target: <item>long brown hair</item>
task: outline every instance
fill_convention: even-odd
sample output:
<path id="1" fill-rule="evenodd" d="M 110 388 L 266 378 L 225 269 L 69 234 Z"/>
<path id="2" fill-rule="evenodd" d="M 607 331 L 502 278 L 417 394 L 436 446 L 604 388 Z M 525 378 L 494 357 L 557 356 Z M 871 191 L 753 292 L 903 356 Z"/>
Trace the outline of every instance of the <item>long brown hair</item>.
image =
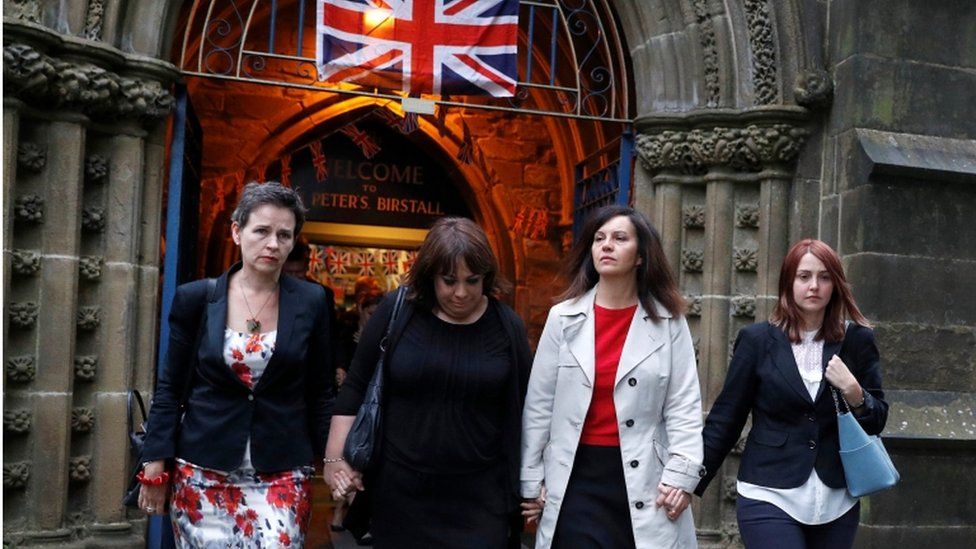
<path id="1" fill-rule="evenodd" d="M 822 262 L 831 278 L 833 290 L 825 309 L 824 322 L 815 339 L 836 342 L 843 339 L 845 330 L 844 321 L 847 318 L 860 325 L 870 327 L 870 324 L 858 308 L 838 254 L 826 243 L 813 239 L 804 239 L 794 244 L 787 253 L 782 266 L 779 281 L 779 294 L 777 303 L 770 317 L 770 322 L 782 328 L 792 342 L 800 342 L 802 321 L 799 308 L 796 303 L 793 294 L 793 285 L 800 262 L 808 252 Z"/>
<path id="2" fill-rule="evenodd" d="M 559 298 L 561 300 L 578 298 L 594 287 L 600 278 L 594 266 L 591 248 L 596 231 L 614 217 L 623 216 L 628 218 L 634 226 L 638 241 L 639 264 L 636 270 L 638 297 L 644 309 L 653 320 L 661 320 L 652 301 L 656 300 L 673 316 L 684 314 L 686 303 L 678 288 L 675 276 L 667 261 L 658 231 L 643 214 L 629 207 L 617 205 L 609 205 L 596 210 L 588 217 L 570 254 L 564 273 L 571 281 L 569 286 Z"/>
<path id="3" fill-rule="evenodd" d="M 407 298 L 421 303 L 426 306 L 434 306 L 436 302 L 434 282 L 436 276 L 455 273 L 458 261 L 463 259 L 469 270 L 474 274 L 483 276 L 483 294 L 497 297 L 508 290 L 509 284 L 499 276 L 497 261 L 484 231 L 470 219 L 458 217 L 444 217 L 434 223 L 418 251 L 416 260 L 406 277 L 404 283 L 409 286 Z"/>

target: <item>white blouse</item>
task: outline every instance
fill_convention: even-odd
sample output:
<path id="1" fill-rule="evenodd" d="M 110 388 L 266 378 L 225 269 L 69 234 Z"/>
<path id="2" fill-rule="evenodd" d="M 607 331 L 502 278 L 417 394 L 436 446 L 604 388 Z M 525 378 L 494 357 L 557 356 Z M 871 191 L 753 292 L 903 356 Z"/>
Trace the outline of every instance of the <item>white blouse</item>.
<path id="1" fill-rule="evenodd" d="M 766 502 L 778 507 L 800 523 L 810 525 L 824 524 L 835 520 L 846 513 L 857 503 L 857 499 L 851 496 L 845 488 L 831 488 L 823 483 L 813 468 L 807 481 L 799 487 L 786 489 L 773 488 L 737 481 L 737 491 L 739 495 L 752 499 Z M 803 341 L 791 345 L 800 375 L 812 399 L 815 399 L 823 379 L 822 361 L 823 355 L 823 341 L 814 341 L 817 330 L 801 333 Z"/>

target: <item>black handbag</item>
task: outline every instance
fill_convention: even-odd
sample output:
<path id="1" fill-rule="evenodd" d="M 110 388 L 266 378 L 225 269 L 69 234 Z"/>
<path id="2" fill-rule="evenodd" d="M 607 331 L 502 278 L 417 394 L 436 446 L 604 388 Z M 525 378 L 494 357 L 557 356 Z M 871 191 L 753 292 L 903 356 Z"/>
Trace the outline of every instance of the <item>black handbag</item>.
<path id="1" fill-rule="evenodd" d="M 363 402 L 360 407 L 345 442 L 343 454 L 345 461 L 356 471 L 367 471 L 377 454 L 382 418 L 382 404 L 385 358 L 392 329 L 401 309 L 406 289 L 404 285 L 397 289 L 393 310 L 384 335 L 380 343 L 380 354 L 373 374 L 365 393 Z"/>
<path id="2" fill-rule="evenodd" d="M 127 399 L 127 432 L 129 439 L 129 450 L 134 464 L 130 482 L 123 500 L 125 506 L 134 508 L 138 507 L 138 498 L 141 486 L 136 477 L 142 466 L 140 459 L 145 440 L 145 424 L 147 417 L 144 401 L 138 390 L 130 390 Z M 137 426 L 134 419 L 136 405 L 140 414 L 140 419 Z"/>

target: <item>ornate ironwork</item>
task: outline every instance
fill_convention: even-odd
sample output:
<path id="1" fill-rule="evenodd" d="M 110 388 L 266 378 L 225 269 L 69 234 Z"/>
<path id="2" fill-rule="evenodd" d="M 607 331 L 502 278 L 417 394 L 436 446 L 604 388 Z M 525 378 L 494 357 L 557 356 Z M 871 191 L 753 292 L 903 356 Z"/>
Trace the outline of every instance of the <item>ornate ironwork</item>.
<path id="1" fill-rule="evenodd" d="M 628 122 L 627 81 L 623 47 L 607 0 L 520 0 L 519 81 L 515 97 L 509 98 L 431 96 L 426 98 L 442 105 L 594 120 Z M 405 95 L 398 91 L 383 91 L 347 83 L 336 84 L 318 81 L 314 48 L 316 21 L 314 0 L 299 0 L 289 3 L 261 0 L 194 0 L 189 9 L 182 45 L 180 69 L 186 75 L 398 100 Z M 276 38 L 293 29 L 296 40 L 286 41 Z"/>

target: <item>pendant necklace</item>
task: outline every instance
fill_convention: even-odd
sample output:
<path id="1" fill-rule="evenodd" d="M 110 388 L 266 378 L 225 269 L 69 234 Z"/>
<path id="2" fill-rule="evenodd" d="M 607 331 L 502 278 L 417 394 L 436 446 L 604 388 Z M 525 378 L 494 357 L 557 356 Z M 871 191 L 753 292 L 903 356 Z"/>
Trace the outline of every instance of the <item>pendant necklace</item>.
<path id="1" fill-rule="evenodd" d="M 253 334 L 256 334 L 260 333 L 261 327 L 261 323 L 257 318 L 269 302 L 271 298 L 276 292 L 277 284 L 275 285 L 275 289 L 271 292 L 269 294 L 264 303 L 259 310 L 257 314 L 254 314 L 248 302 L 243 284 L 240 284 L 242 295 L 249 313 L 251 313 L 251 318 L 246 319 L 246 327 L 248 331 Z"/>

